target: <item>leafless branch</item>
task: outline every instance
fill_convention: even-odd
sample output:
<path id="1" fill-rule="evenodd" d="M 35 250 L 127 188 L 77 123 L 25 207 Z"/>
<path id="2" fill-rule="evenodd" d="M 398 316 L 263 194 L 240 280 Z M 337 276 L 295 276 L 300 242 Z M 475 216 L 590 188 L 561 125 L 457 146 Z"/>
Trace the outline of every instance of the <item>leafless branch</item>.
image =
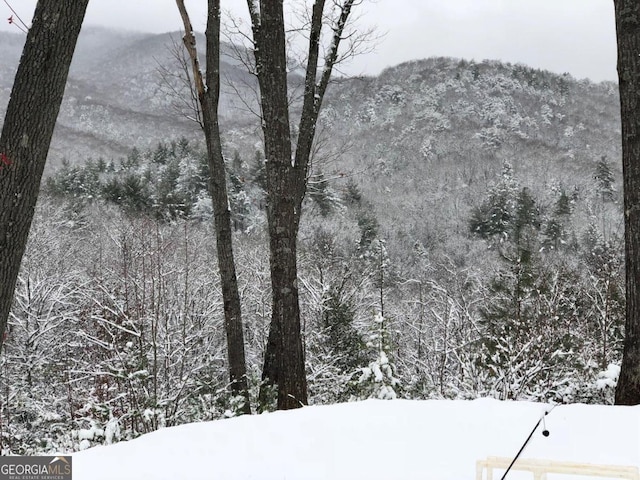
<path id="1" fill-rule="evenodd" d="M 165 89 L 168 95 L 173 99 L 172 106 L 175 112 L 187 119 L 196 123 L 203 129 L 203 124 L 201 108 L 191 75 L 190 61 L 187 57 L 186 51 L 182 44 L 172 38 L 172 44 L 167 47 L 171 56 L 175 60 L 175 64 L 179 67 L 177 71 L 155 59 L 158 66 L 157 71 L 160 77 L 160 86 Z"/>
<path id="2" fill-rule="evenodd" d="M 193 79 L 198 97 L 203 99 L 206 89 L 201 69 L 200 68 L 196 45 L 196 41 L 190 19 L 183 0 L 176 0 L 176 3 L 180 12 L 185 31 L 183 42 L 191 60 L 193 76 Z"/>
<path id="3" fill-rule="evenodd" d="M 262 116 L 260 109 L 259 92 L 256 86 L 243 79 L 241 79 L 234 81 L 226 72 L 223 74 L 224 84 L 232 90 L 234 94 L 242 104 L 247 112 L 253 115 L 258 119 L 261 120 Z M 252 92 L 255 98 L 253 104 L 247 96 L 247 93 L 239 88 L 238 83 L 239 83 L 246 87 L 248 91 Z"/>
<path id="4" fill-rule="evenodd" d="M 242 77 L 233 79 L 226 73 L 224 73 L 224 83 L 235 95 L 244 106 L 246 110 L 260 120 L 262 119 L 262 114 L 260 110 L 260 98 L 255 60 L 255 56 L 253 55 L 254 43 L 250 34 L 246 32 L 243 23 L 235 17 L 229 12 L 227 12 L 227 21 L 223 29 L 222 34 L 226 40 L 229 50 L 222 54 L 233 61 L 238 62 L 251 77 L 253 81 Z"/>

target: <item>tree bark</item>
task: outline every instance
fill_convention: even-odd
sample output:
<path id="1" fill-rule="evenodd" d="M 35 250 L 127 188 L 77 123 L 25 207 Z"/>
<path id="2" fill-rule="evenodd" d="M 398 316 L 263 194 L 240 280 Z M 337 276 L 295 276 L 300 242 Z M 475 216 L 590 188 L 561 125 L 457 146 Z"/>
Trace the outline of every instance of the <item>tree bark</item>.
<path id="1" fill-rule="evenodd" d="M 617 37 L 619 83 L 622 127 L 622 145 L 623 167 L 625 236 L 626 285 L 626 314 L 624 347 L 621 371 L 616 390 L 615 403 L 619 405 L 633 405 L 640 404 L 640 56 L 640 3 L 636 0 L 614 0 Z"/>
<path id="2" fill-rule="evenodd" d="M 297 264 L 296 247 L 299 215 L 298 202 L 295 194 L 287 90 L 286 46 L 282 0 L 261 2 L 259 27 L 254 24 L 255 49 L 258 77 L 260 86 L 266 162 L 267 190 L 267 213 L 270 244 L 270 265 L 272 296 L 272 318 L 263 371 L 263 379 L 266 384 L 278 384 L 278 409 L 297 408 L 307 403 L 307 388 L 300 325 L 300 313 L 297 283 Z"/>
<path id="3" fill-rule="evenodd" d="M 197 54 L 196 43 L 191 24 L 183 0 L 176 0 L 185 26 L 184 42 L 192 62 L 195 85 L 202 112 L 203 128 L 205 135 L 210 173 L 209 190 L 213 205 L 216 240 L 217 256 L 222 288 L 230 379 L 232 392 L 244 397 L 243 413 L 250 414 L 251 410 L 248 388 L 241 307 L 233 251 L 231 217 L 226 180 L 226 168 L 222 152 L 218 113 L 220 89 L 220 0 L 209 0 L 206 36 L 206 81 L 202 77 Z"/>
<path id="4" fill-rule="evenodd" d="M 345 0 L 339 5 L 340 15 L 332 27 L 333 33 L 321 74 L 318 80 L 320 40 L 325 16 L 325 0 L 315 0 L 312 10 L 302 112 L 298 132 L 298 142 L 293 156 L 287 89 L 287 58 L 283 0 L 247 0 L 252 22 L 257 72 L 260 88 L 267 177 L 267 213 L 270 242 L 270 264 L 273 306 L 272 317 L 263 370 L 263 385 L 260 396 L 261 403 L 267 398 L 265 391 L 275 383 L 278 388 L 277 409 L 297 408 L 307 403 L 307 389 L 300 315 L 297 275 L 297 238 L 303 201 L 305 196 L 311 156 L 319 111 L 334 66 L 337 60 L 339 46 L 354 0 Z"/>
<path id="5" fill-rule="evenodd" d="M 0 216 L 0 334 L 0 348 L 6 327 L 21 262 L 25 249 L 39 191 L 40 184 L 51 140 L 64 92 L 70 65 L 87 6 L 88 0 L 51 1 L 40 0 L 37 4 L 14 82 L 0 138 Z"/>

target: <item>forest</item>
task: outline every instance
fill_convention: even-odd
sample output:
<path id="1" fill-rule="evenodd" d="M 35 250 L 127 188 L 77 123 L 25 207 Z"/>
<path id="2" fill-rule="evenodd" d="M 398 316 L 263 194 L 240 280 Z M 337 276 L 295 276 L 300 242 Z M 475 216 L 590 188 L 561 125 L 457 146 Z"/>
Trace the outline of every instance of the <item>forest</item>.
<path id="1" fill-rule="evenodd" d="M 506 160 L 460 209 L 453 226 L 433 225 L 431 237 L 412 236 L 387 224 L 389 215 L 366 188 L 368 173 L 344 174 L 314 172 L 304 209 L 299 248 L 305 358 L 312 405 L 368 398 L 475 398 L 484 396 L 562 402 L 611 403 L 621 352 L 624 317 L 624 282 L 617 172 L 604 155 L 574 184 L 528 181 Z M 65 163 L 46 179 L 20 276 L 3 356 L 3 437 L 13 452 L 31 453 L 127 439 L 164 426 L 236 415 L 236 398 L 229 392 L 219 282 L 216 267 L 211 204 L 206 187 L 208 169 L 202 144 L 180 139 L 117 159 L 90 159 L 80 164 Z M 264 195 L 264 159 L 259 149 L 248 156 L 234 148 L 226 157 L 252 399 L 256 401 L 271 309 Z M 405 191 L 434 204 L 432 215 L 456 202 L 455 192 Z"/>
<path id="2" fill-rule="evenodd" d="M 318 122 L 297 243 L 301 330 L 309 404 L 325 404 L 373 398 L 530 400 L 563 403 L 612 403 L 621 360 L 625 313 L 623 228 L 617 86 L 500 62 L 433 58 L 390 67 L 377 77 L 339 78 L 329 88 Z M 129 439 L 168 426 L 240 415 L 247 406 L 230 385 L 224 313 L 209 183 L 212 174 L 205 144 L 195 125 L 193 138 L 171 135 L 149 147 L 130 145 L 127 154 L 67 159 L 45 176 L 20 271 L 0 359 L 0 433 L 4 453 L 32 454 L 83 449 Z M 264 408 L 262 369 L 272 315 L 267 199 L 268 167 L 257 124 L 246 110 L 221 132 L 241 307 L 251 410 Z M 265 408 L 276 408 L 275 390 Z"/>

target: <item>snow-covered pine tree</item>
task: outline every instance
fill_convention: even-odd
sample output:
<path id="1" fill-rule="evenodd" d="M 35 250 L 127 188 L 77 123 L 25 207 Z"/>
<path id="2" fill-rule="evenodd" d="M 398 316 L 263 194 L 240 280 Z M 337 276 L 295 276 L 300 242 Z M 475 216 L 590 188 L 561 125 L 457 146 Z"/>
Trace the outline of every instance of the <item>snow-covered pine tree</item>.
<path id="1" fill-rule="evenodd" d="M 373 330 L 366 345 L 374 350 L 376 358 L 365 367 L 361 368 L 361 374 L 358 380 L 358 399 L 376 398 L 381 399 L 396 399 L 401 386 L 400 381 L 396 376 L 395 367 L 390 361 L 388 355 L 389 349 L 388 340 L 389 334 L 385 319 L 378 311 L 374 317 L 372 326 Z"/>

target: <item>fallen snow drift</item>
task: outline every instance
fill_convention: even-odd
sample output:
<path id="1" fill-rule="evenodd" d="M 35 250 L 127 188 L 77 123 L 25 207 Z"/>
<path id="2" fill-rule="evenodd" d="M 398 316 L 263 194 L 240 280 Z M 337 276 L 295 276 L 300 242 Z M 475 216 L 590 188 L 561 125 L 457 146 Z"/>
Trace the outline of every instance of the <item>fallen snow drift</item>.
<path id="1" fill-rule="evenodd" d="M 513 457 L 545 410 L 550 410 L 550 405 L 482 399 L 471 401 L 384 401 L 374 400 L 327 406 L 315 406 L 287 412 L 280 412 L 167 428 L 130 441 L 106 447 L 96 447 L 73 455 L 73 480 L 124 480 L 277 479 L 281 480 L 424 479 L 452 480 L 475 479 L 475 461 L 490 456 Z M 545 438 L 538 429 L 521 457 L 599 464 L 640 466 L 640 407 L 559 405 L 545 419 L 550 436 Z"/>

